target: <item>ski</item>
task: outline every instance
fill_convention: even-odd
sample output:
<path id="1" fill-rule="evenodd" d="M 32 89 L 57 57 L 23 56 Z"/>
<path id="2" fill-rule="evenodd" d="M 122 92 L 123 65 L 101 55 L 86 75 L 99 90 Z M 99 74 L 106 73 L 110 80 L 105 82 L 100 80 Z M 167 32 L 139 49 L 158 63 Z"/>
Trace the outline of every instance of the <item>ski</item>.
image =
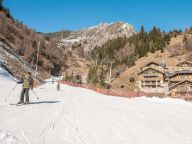
<path id="1" fill-rule="evenodd" d="M 20 104 L 12 103 L 9 105 L 20 106 L 24 105 L 25 104 Z"/>
<path id="2" fill-rule="evenodd" d="M 10 104 L 10 105 L 21 106 L 26 105 L 30 105 L 28 104 L 24 104 L 23 102 L 23 104 L 11 103 Z"/>

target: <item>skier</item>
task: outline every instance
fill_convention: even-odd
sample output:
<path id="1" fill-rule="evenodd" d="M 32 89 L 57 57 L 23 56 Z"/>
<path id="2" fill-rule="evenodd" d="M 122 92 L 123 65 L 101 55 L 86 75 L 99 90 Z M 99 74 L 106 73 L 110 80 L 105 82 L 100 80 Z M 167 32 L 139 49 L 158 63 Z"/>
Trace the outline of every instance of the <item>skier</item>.
<path id="1" fill-rule="evenodd" d="M 61 90 L 60 89 L 60 85 L 58 81 L 57 87 L 57 91 Z"/>
<path id="2" fill-rule="evenodd" d="M 52 76 L 52 84 L 54 84 L 54 78 Z"/>
<path id="3" fill-rule="evenodd" d="M 28 73 L 24 76 L 26 77 L 24 77 L 18 82 L 16 83 L 22 84 L 23 83 L 22 89 L 20 97 L 20 101 L 17 103 L 19 104 L 29 104 L 29 89 L 33 90 L 33 79 L 31 77 L 31 73 L 30 72 L 26 72 Z M 25 103 L 24 102 L 24 95 L 25 97 Z"/>

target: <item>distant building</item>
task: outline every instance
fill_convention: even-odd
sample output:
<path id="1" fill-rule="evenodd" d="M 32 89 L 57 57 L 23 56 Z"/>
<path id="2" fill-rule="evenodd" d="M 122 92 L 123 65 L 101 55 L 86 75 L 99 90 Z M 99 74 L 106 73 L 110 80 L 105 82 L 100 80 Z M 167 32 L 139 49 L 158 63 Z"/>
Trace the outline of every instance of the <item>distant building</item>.
<path id="1" fill-rule="evenodd" d="M 171 86 L 186 80 L 192 81 L 192 70 L 180 70 L 182 71 L 177 71 L 173 73 L 166 73 L 166 80 L 168 81 L 169 85 L 170 86 Z"/>
<path id="2" fill-rule="evenodd" d="M 145 65 L 141 67 L 141 71 L 142 71 L 146 69 L 151 68 L 163 71 L 165 69 L 166 65 L 159 64 L 155 62 L 150 62 Z"/>
<path id="3" fill-rule="evenodd" d="M 188 61 L 183 61 L 179 63 L 176 65 L 176 66 L 178 70 L 192 70 L 192 62 Z"/>
<path id="4" fill-rule="evenodd" d="M 153 62 L 148 63 L 142 67 L 141 66 L 141 70 L 138 74 L 138 81 L 139 89 L 144 92 L 155 93 L 165 93 L 170 95 L 174 97 L 177 96 L 191 96 L 192 98 L 192 63 L 188 61 L 184 61 L 180 63 L 179 62 L 176 66 L 175 64 L 175 71 L 173 72 L 169 72 L 167 67 L 165 65 L 161 65 L 157 63 Z"/>
<path id="5" fill-rule="evenodd" d="M 187 80 L 183 80 L 185 81 L 182 81 L 173 85 L 169 87 L 170 93 L 172 97 L 191 97 L 192 95 L 192 81 Z"/>
<path id="6" fill-rule="evenodd" d="M 165 70 L 165 66 L 159 64 L 154 62 L 149 62 L 151 63 L 148 63 L 142 67 L 141 66 L 141 70 L 138 74 L 139 78 L 138 79 L 139 89 L 144 92 L 152 92 L 163 93 L 165 91 L 166 85 L 165 80 L 165 76 L 164 72 Z"/>

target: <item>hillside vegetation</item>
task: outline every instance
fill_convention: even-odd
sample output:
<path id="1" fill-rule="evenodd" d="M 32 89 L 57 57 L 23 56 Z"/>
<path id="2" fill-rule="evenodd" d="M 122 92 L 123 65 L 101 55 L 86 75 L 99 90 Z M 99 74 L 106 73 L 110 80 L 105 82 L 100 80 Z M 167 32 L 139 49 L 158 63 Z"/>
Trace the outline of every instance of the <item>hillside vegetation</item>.
<path id="1" fill-rule="evenodd" d="M 166 63 L 166 64 L 169 69 L 169 71 L 172 71 L 174 66 L 176 66 L 176 64 L 185 60 L 187 60 L 192 61 L 192 29 L 190 28 L 191 29 L 186 29 L 186 30 L 182 32 L 182 31 L 175 30 L 168 33 L 169 34 L 171 38 L 168 45 L 165 46 L 163 50 L 163 54 L 160 49 L 154 53 L 148 52 L 145 56 L 140 58 L 136 60 L 135 65 L 126 69 L 121 75 L 112 82 L 112 86 L 114 89 L 127 90 L 133 90 L 137 89 L 137 79 L 138 75 L 137 75 L 140 70 L 141 67 L 151 61 L 156 62 L 161 64 Z M 132 82 L 129 80 L 133 77 L 134 77 L 135 81 L 133 82 Z"/>
<path id="2" fill-rule="evenodd" d="M 73 79 L 82 80 L 84 76 L 84 81 L 100 87 L 108 87 L 105 83 L 109 83 L 110 73 L 110 60 L 114 60 L 112 67 L 112 79 L 113 83 L 117 80 L 118 86 L 123 85 L 119 79 L 123 75 L 127 72 L 127 68 L 131 69 L 138 68 L 137 62 L 144 58 L 153 57 L 157 52 L 163 55 L 165 53 L 169 53 L 167 58 L 182 56 L 188 60 L 192 60 L 192 36 L 191 38 L 192 28 L 188 28 L 183 32 L 180 30 L 174 30 L 169 32 L 165 32 L 156 27 L 147 32 L 143 26 L 141 28 L 139 32 L 136 32 L 130 24 L 122 22 L 109 23 L 102 23 L 96 26 L 91 27 L 76 31 L 60 30 L 62 31 L 51 33 L 41 33 L 29 28 L 19 21 L 13 18 L 8 8 L 3 7 L 2 0 L 0 0 L 0 45 L 4 50 L 1 54 L 0 58 L 6 60 L 11 68 L 16 70 L 14 71 L 20 75 L 27 69 L 22 65 L 26 65 L 34 70 L 37 58 L 38 43 L 40 42 L 40 47 L 39 60 L 37 64 L 39 73 L 38 76 L 43 79 L 48 77 L 51 75 L 64 75 L 64 80 L 68 81 L 77 82 Z M 128 80 L 134 81 L 136 77 L 129 73 L 129 77 Z M 19 64 L 14 60 L 12 59 L 12 55 L 19 59 Z M 4 54 L 8 51 L 9 55 Z M 131 88 L 134 89 L 133 83 Z"/>
<path id="3" fill-rule="evenodd" d="M 140 32 L 139 32 L 128 38 L 126 37 L 119 37 L 115 39 L 111 40 L 108 40 L 106 43 L 99 47 L 95 47 L 91 54 L 92 58 L 95 62 L 100 67 L 104 68 L 106 72 L 104 73 L 106 74 L 104 79 L 109 79 L 109 76 L 106 75 L 109 74 L 109 66 L 107 69 L 106 67 L 111 59 L 115 60 L 115 62 L 113 66 L 113 75 L 114 77 L 118 77 L 125 69 L 126 71 L 126 67 L 130 67 L 134 66 L 136 61 L 140 58 L 146 56 L 148 52 L 154 53 L 157 51 L 164 52 L 164 48 L 170 43 L 171 33 L 162 32 L 159 28 L 154 27 L 151 31 L 147 32 L 145 31 L 143 26 L 142 25 Z M 104 81 L 99 79 L 101 77 L 96 74 L 94 75 L 92 74 L 92 77 L 89 77 L 88 76 L 88 81 L 91 82 L 95 84 L 97 82 L 92 79 L 97 79 L 99 84 L 100 82 L 98 81 Z M 98 66 L 92 66 L 89 73 L 94 73 L 94 72 L 97 73 L 96 70 Z M 90 81 L 89 78 L 92 80 Z"/>
<path id="4" fill-rule="evenodd" d="M 35 69 L 35 66 L 37 58 L 37 49 L 39 41 L 40 43 L 40 47 L 39 60 L 37 64 L 39 73 L 38 77 L 45 78 L 49 77 L 51 75 L 49 74 L 56 75 L 62 74 L 62 72 L 74 67 L 79 67 L 79 68 L 83 67 L 83 69 L 87 69 L 85 67 L 87 63 L 86 64 L 86 61 L 84 66 L 81 62 L 85 61 L 84 59 L 79 57 L 79 55 L 78 51 L 74 51 L 74 53 L 67 49 L 58 48 L 57 44 L 58 40 L 57 39 L 59 35 L 59 34 L 54 35 L 48 34 L 44 34 L 37 32 L 34 30 L 29 28 L 21 22 L 17 20 L 12 17 L 10 11 L 2 5 L 2 0 L 0 2 L 0 42 L 4 43 L 4 44 L 8 45 L 8 50 L 10 50 L 18 56 L 28 63 L 29 66 L 33 69 Z M 19 74 L 23 71 L 27 71 L 26 70 L 22 68 L 22 65 L 18 67 L 13 68 L 16 69 L 20 69 L 16 72 Z M 68 31 L 66 31 L 66 33 L 71 33 Z M 54 37 L 56 38 L 51 38 Z M 80 65 L 78 64 L 81 63 Z"/>

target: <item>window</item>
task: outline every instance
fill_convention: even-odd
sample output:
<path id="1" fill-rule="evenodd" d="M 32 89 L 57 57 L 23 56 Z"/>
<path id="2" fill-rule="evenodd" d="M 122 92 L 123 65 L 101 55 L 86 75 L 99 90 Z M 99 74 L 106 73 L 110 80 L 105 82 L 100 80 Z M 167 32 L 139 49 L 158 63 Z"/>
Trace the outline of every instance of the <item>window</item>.
<path id="1" fill-rule="evenodd" d="M 179 91 L 182 92 L 186 92 L 186 88 L 183 84 L 181 87 L 180 85 Z"/>
<path id="2" fill-rule="evenodd" d="M 186 77 L 184 75 L 180 75 L 180 79 L 184 79 Z"/>
<path id="3" fill-rule="evenodd" d="M 192 93 L 192 85 L 190 85 L 189 88 L 189 92 Z"/>

